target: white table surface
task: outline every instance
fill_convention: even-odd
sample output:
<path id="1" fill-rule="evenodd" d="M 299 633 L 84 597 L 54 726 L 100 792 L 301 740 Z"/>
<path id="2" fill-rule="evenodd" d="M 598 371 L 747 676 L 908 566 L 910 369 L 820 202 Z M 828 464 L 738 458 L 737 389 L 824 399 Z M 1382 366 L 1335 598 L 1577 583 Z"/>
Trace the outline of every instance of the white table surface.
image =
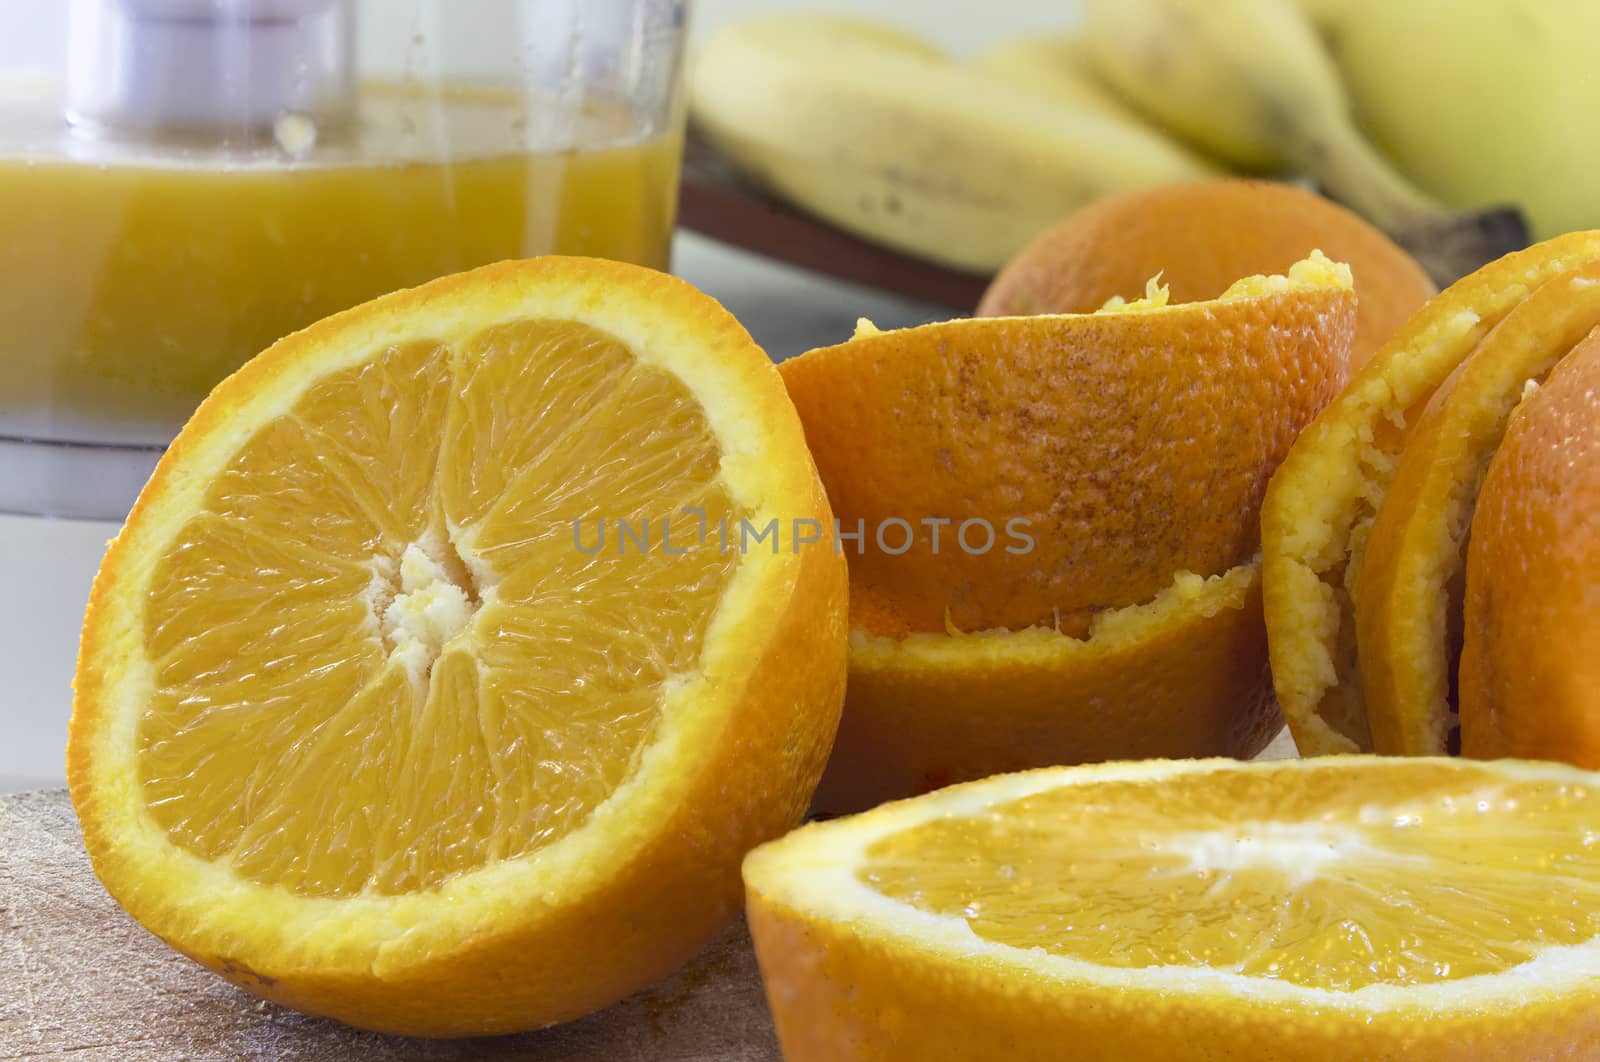
<path id="1" fill-rule="evenodd" d="M 0 792 L 64 783 L 63 751 L 71 697 L 70 685 L 81 615 L 98 561 L 118 525 L 105 521 L 53 520 L 0 513 L 0 572 L 8 605 L 0 614 Z M 900 327 L 949 316 L 948 312 L 827 280 L 689 235 L 681 233 L 675 245 L 675 271 L 722 301 L 776 360 L 849 337 L 858 316 L 868 316 L 882 327 Z"/>

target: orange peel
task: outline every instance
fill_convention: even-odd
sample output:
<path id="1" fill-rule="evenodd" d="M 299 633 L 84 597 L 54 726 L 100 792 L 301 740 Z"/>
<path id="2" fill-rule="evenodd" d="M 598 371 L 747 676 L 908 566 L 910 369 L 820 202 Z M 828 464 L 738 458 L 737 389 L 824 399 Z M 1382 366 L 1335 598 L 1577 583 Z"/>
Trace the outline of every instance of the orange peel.
<path id="1" fill-rule="evenodd" d="M 1460 665 L 1460 704 L 1463 754 L 1476 757 L 1516 756 L 1554 759 L 1600 769 L 1600 626 L 1595 597 L 1600 590 L 1600 535 L 1595 522 L 1600 509 L 1600 331 L 1596 331 L 1567 354 L 1541 385 L 1531 389 L 1515 411 L 1482 485 L 1467 555 L 1463 650 Z"/>
<path id="2" fill-rule="evenodd" d="M 839 811 L 1004 769 L 1132 755 L 1250 755 L 1267 742 L 1274 717 L 1262 658 L 1256 513 L 1268 477 L 1303 425 L 1339 390 L 1356 321 L 1349 269 L 1316 253 L 1281 276 L 1244 278 L 1214 301 L 1172 305 L 1156 280 L 1143 300 L 1116 300 L 1094 314 L 958 320 L 885 333 L 864 326 L 850 342 L 806 353 L 779 366 L 842 527 L 866 530 L 859 554 L 850 547 L 851 671 L 844 720 L 817 807 Z M 987 523 L 1001 535 L 1020 520 L 1029 549 L 957 550 L 953 533 L 969 520 Z M 877 543 L 872 530 L 896 519 L 914 525 L 924 517 L 944 522 L 944 547 L 923 527 L 912 542 Z"/>
<path id="3" fill-rule="evenodd" d="M 1436 391 L 1502 319 L 1547 281 L 1600 259 L 1600 233 L 1579 231 L 1499 259 L 1451 286 L 1419 311 L 1300 436 L 1272 478 L 1261 509 L 1264 602 L 1273 679 L 1278 701 L 1302 755 L 1371 750 L 1372 740 L 1360 672 L 1355 603 L 1371 526 L 1390 490 L 1413 425 Z"/>
<path id="4" fill-rule="evenodd" d="M 1100 613 L 1083 638 L 1045 627 L 950 634 L 912 633 L 900 638 L 852 631 L 848 705 L 816 803 L 820 809 L 856 809 L 963 780 L 1046 763 L 1210 755 L 1249 758 L 1262 750 L 1281 726 L 1266 670 L 1266 640 L 1261 613 L 1259 562 L 1253 561 L 1208 579 L 1185 572 L 1151 602 Z"/>
<path id="5" fill-rule="evenodd" d="M 1360 673 L 1374 750 L 1383 754 L 1438 755 L 1460 746 L 1451 736 L 1458 724 L 1451 679 L 1459 656 L 1462 595 L 1468 533 L 1483 478 L 1528 383 L 1540 380 L 1600 322 L 1600 261 L 1559 275 L 1544 283 L 1500 321 L 1437 391 L 1409 434 L 1390 489 L 1371 527 L 1356 596 L 1356 632 Z"/>

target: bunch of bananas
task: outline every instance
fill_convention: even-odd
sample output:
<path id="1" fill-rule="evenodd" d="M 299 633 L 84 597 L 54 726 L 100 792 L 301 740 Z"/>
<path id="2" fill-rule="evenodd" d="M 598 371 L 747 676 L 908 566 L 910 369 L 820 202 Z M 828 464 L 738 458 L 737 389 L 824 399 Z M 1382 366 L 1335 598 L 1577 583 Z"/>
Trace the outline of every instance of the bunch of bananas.
<path id="1" fill-rule="evenodd" d="M 1490 25 L 1496 12 L 1554 26 L 1566 14 L 1600 34 L 1600 5 L 1588 0 L 1451 0 L 1082 0 L 1082 24 L 1072 33 L 1005 43 L 962 63 L 913 33 L 852 16 L 786 15 L 745 20 L 717 33 L 695 57 L 691 73 L 691 114 L 704 136 L 751 179 L 787 200 L 860 236 L 957 269 L 993 271 L 1058 218 L 1111 191 L 1232 171 L 1307 178 L 1407 244 L 1427 266 L 1427 249 L 1458 220 L 1436 195 L 1458 209 L 1512 203 L 1525 207 L 1541 231 L 1600 222 L 1600 202 L 1571 203 L 1587 183 L 1544 179 L 1538 153 L 1484 167 L 1481 156 L 1503 151 L 1454 100 L 1415 83 L 1413 71 L 1431 33 L 1458 22 Z M 1507 43 L 1518 45 L 1515 65 L 1533 77 L 1583 82 L 1573 71 L 1542 71 L 1535 42 L 1475 29 L 1430 66 L 1440 75 L 1475 62 L 1470 52 L 1499 50 L 1496 69 L 1508 67 Z M 1371 108 L 1388 150 L 1430 189 L 1423 192 L 1368 140 L 1353 115 Z M 1572 151 L 1574 140 L 1596 141 L 1595 126 L 1583 114 L 1558 149 L 1590 159 L 1600 150 Z M 1414 48 L 1388 29 L 1397 19 L 1418 34 Z"/>

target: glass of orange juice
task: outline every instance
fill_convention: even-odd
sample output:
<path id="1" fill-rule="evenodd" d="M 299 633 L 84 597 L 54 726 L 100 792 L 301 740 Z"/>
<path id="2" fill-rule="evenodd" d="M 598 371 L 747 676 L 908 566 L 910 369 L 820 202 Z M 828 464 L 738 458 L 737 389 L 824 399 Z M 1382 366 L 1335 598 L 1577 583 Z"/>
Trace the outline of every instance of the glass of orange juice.
<path id="1" fill-rule="evenodd" d="M 104 470 L 151 460 L 214 383 L 280 336 L 381 293 L 495 260 L 549 253 L 599 255 L 667 268 L 684 128 L 680 83 L 686 0 L 73 0 L 66 5 L 0 0 L 0 325 L 0 509 L 119 516 L 135 490 Z"/>

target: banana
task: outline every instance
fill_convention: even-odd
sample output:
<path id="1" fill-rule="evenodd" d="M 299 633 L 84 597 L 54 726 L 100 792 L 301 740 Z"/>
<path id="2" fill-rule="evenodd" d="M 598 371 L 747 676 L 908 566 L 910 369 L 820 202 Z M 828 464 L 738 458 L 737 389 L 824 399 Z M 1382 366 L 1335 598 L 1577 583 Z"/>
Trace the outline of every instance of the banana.
<path id="1" fill-rule="evenodd" d="M 1466 210 L 1497 202 L 1515 202 L 1526 210 L 1538 240 L 1563 232 L 1600 226 L 1600 199 L 1593 176 L 1600 168 L 1600 83 L 1595 74 L 1594 46 L 1600 39 L 1600 3 L 1590 0 L 1371 0 L 1353 5 L 1339 27 L 1336 56 L 1361 120 L 1410 177 L 1449 204 Z"/>
<path id="2" fill-rule="evenodd" d="M 1097 112 L 1115 120 L 1164 137 L 1165 132 L 1117 96 L 1092 69 L 1080 34 L 1070 33 L 1032 35 L 1003 40 L 979 53 L 969 64 L 972 69 L 1054 100 L 1064 106 Z M 1215 160 L 1207 159 L 1204 164 L 1223 169 Z"/>
<path id="3" fill-rule="evenodd" d="M 952 61 L 950 55 L 932 41 L 893 24 L 847 14 L 829 13 L 816 13 L 802 16 L 794 16 L 791 21 L 804 24 L 805 32 L 824 40 L 865 42 L 909 57 L 925 59 L 937 63 L 948 63 Z"/>
<path id="4" fill-rule="evenodd" d="M 1131 122 L 1144 122 L 1111 92 L 1088 66 L 1081 39 L 1076 33 L 1025 36 L 1001 41 L 978 54 L 970 63 L 973 69 L 1058 100 L 1065 105 L 1096 111 Z"/>
<path id="5" fill-rule="evenodd" d="M 1449 219 L 1446 210 L 1399 175 L 1355 127 L 1337 70 L 1303 11 L 1291 0 L 1084 0 L 1084 41 L 1098 72 L 1121 94 L 1175 133 L 1225 159 L 1250 170 L 1304 173 L 1382 228 L 1394 231 L 1440 224 Z"/>
<path id="6" fill-rule="evenodd" d="M 1299 5 L 1322 36 L 1327 39 L 1336 36 L 1350 10 L 1355 7 L 1361 0 L 1297 0 Z"/>
<path id="7" fill-rule="evenodd" d="M 694 56 L 689 73 L 691 117 L 704 136 L 751 179 L 779 195 L 857 235 L 957 269 L 993 272 L 1042 229 L 1108 191 L 1212 175 L 1212 167 L 1163 136 L 1096 109 L 1053 100 L 944 59 L 930 44 L 919 48 L 899 30 L 840 17 L 770 16 L 738 22 L 717 34 Z"/>

